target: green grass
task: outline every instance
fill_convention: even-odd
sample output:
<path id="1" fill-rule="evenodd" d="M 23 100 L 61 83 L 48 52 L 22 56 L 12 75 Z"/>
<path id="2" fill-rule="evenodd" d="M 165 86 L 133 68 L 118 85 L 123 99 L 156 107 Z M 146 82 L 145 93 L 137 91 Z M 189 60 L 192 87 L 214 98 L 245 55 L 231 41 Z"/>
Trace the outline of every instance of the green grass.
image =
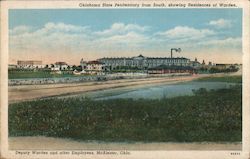
<path id="1" fill-rule="evenodd" d="M 48 99 L 11 104 L 9 107 L 9 136 L 29 136 L 42 135 L 54 137 L 63 137 L 86 141 L 90 140 L 120 142 L 132 142 L 136 141 L 151 142 L 201 142 L 205 141 L 226 142 L 242 141 L 241 137 L 242 131 L 242 113 L 241 86 L 235 86 L 228 89 L 224 89 L 208 91 L 203 89 L 195 91 L 195 96 L 185 96 L 167 99 L 154 100 L 152 99 L 140 99 L 136 100 L 130 99 L 118 99 L 99 101 L 83 98 Z"/>
<path id="2" fill-rule="evenodd" d="M 234 76 L 230 76 L 216 77 L 207 77 L 198 79 L 195 81 L 208 82 L 222 82 L 237 83 L 242 83 L 242 76 L 238 75 Z"/>
<path id="3" fill-rule="evenodd" d="M 31 78 L 52 78 L 69 77 L 76 77 L 83 76 L 85 75 L 81 75 L 67 74 L 69 73 L 63 74 L 51 74 L 51 71 L 37 71 L 27 70 L 29 71 L 25 70 L 27 71 L 9 71 L 8 75 L 9 79 L 14 79 Z"/>

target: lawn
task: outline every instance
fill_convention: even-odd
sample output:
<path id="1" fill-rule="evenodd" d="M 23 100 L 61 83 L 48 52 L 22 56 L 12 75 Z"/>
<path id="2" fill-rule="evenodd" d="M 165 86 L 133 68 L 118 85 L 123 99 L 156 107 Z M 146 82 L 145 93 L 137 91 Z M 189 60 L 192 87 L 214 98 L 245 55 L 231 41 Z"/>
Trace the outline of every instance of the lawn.
<path id="1" fill-rule="evenodd" d="M 208 82 L 222 82 L 237 83 L 242 83 L 242 76 L 240 75 L 234 75 L 236 76 L 231 76 L 215 77 L 206 77 L 198 79 L 195 81 Z"/>
<path id="2" fill-rule="evenodd" d="M 24 70 L 14 71 L 12 70 L 8 72 L 8 75 L 9 79 L 15 79 L 32 78 L 52 78 L 69 77 L 74 77 L 85 76 L 83 75 L 75 75 L 71 73 L 72 74 L 67 73 L 61 74 L 52 74 L 51 71 L 42 71 Z"/>
<path id="3" fill-rule="evenodd" d="M 46 99 L 12 104 L 9 107 L 9 136 L 31 136 L 40 135 L 56 137 L 70 138 L 85 141 L 92 140 L 114 142 L 133 142 L 137 141 L 148 142 L 202 142 L 206 141 L 219 142 L 242 142 L 242 89 L 240 85 L 226 89 L 214 90 L 209 91 L 202 89 L 194 91 L 195 96 L 184 96 L 167 99 L 116 99 L 100 101 L 84 98 Z"/>

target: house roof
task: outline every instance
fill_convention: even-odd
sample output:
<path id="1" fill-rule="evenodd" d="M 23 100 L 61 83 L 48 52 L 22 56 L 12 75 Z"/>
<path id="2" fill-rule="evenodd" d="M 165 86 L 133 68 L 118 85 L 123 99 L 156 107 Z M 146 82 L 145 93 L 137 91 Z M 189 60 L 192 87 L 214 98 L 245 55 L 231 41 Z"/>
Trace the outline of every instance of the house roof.
<path id="1" fill-rule="evenodd" d="M 55 65 L 67 65 L 67 63 L 65 62 L 56 62 Z"/>

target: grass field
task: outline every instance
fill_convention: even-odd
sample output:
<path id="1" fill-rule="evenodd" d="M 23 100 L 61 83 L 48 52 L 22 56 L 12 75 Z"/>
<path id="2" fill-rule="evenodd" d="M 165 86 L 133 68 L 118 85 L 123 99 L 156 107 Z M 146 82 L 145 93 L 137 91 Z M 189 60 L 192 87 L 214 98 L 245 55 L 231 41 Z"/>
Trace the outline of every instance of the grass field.
<path id="1" fill-rule="evenodd" d="M 213 90 L 209 91 L 202 89 L 194 91 L 195 96 L 184 96 L 167 99 L 154 100 L 152 99 L 140 99 L 136 100 L 130 99 L 118 99 L 99 101 L 83 98 L 48 99 L 33 101 L 11 104 L 9 107 L 9 136 L 32 136 L 41 135 L 55 137 L 69 138 L 86 141 L 91 140 L 104 141 L 127 142 L 141 141 L 146 142 L 199 142 L 203 141 L 226 142 L 242 141 L 241 137 L 242 131 L 242 90 L 241 85 L 227 89 Z"/>
<path id="2" fill-rule="evenodd" d="M 215 77 L 206 77 L 195 80 L 198 81 L 204 82 L 202 81 L 206 82 L 204 81 L 209 82 L 222 82 L 237 83 L 242 83 L 242 77 L 241 75 L 237 75 L 235 76 L 231 76 Z"/>
<path id="3" fill-rule="evenodd" d="M 53 78 L 68 77 L 72 77 L 87 76 L 85 75 L 76 75 L 67 73 L 63 74 L 51 74 L 51 71 L 38 71 L 26 70 L 24 71 L 9 71 L 8 76 L 9 79 L 15 79 L 32 78 Z"/>

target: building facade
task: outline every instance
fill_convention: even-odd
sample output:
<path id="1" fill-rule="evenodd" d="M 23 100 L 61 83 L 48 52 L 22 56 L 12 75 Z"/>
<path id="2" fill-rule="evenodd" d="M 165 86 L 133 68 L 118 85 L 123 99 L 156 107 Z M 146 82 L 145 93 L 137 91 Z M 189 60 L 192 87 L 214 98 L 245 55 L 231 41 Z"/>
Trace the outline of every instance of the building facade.
<path id="1" fill-rule="evenodd" d="M 142 69 L 146 69 L 156 67 L 160 65 L 173 66 L 171 65 L 178 66 L 190 66 L 190 59 L 189 59 L 182 57 L 171 58 L 163 57 L 145 57 L 141 55 L 138 56 L 129 58 L 102 58 L 97 60 L 105 64 L 105 66 L 110 68 L 112 70 L 121 67 L 132 67 Z"/>
<path id="2" fill-rule="evenodd" d="M 190 66 L 194 68 L 200 68 L 202 66 L 200 62 L 199 63 L 196 57 L 194 61 L 190 61 Z"/>
<path id="3" fill-rule="evenodd" d="M 65 62 L 57 62 L 53 65 L 55 66 L 50 69 L 56 71 L 63 70 L 67 70 L 68 68 L 68 64 Z"/>
<path id="4" fill-rule="evenodd" d="M 190 66 L 173 66 L 161 65 L 153 68 L 149 68 L 148 70 L 148 74 L 159 74 L 174 73 L 191 73 L 191 74 L 195 73 L 195 68 Z"/>
<path id="5" fill-rule="evenodd" d="M 103 63 L 99 61 L 90 61 L 88 62 L 87 62 L 86 66 L 86 70 L 89 71 L 93 71 L 97 72 L 100 71 L 104 71 L 105 68 L 104 63 Z"/>
<path id="6" fill-rule="evenodd" d="M 37 68 L 42 68 L 45 66 L 42 65 L 42 61 L 36 61 L 30 60 L 24 61 L 18 60 L 17 63 L 17 67 L 20 68 L 28 68 L 32 69 Z"/>

